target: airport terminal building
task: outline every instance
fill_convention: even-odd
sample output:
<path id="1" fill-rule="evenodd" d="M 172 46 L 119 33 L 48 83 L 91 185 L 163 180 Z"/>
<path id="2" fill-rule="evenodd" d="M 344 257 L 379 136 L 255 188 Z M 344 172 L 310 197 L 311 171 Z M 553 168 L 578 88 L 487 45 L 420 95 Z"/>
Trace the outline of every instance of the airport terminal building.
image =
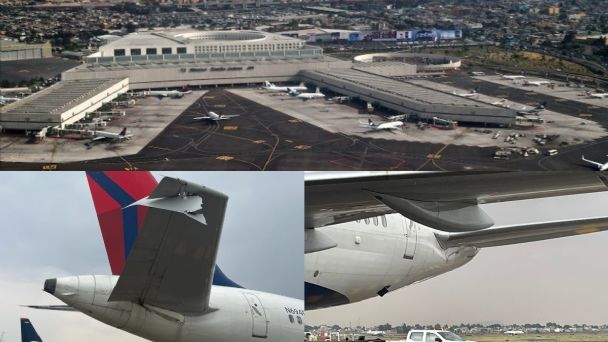
<path id="1" fill-rule="evenodd" d="M 351 62 L 324 56 L 321 48 L 306 45 L 304 41 L 297 39 L 260 31 L 237 31 L 157 30 L 130 34 L 101 47 L 98 52 L 85 58 L 84 64 L 62 74 L 63 80 L 72 80 L 98 78 L 116 78 L 129 77 L 130 89 L 136 90 L 158 88 L 180 87 L 185 85 L 196 86 L 204 86 L 228 84 L 254 84 L 266 81 L 286 81 L 294 79 L 301 70 L 325 70 L 338 67 L 350 67 Z"/>

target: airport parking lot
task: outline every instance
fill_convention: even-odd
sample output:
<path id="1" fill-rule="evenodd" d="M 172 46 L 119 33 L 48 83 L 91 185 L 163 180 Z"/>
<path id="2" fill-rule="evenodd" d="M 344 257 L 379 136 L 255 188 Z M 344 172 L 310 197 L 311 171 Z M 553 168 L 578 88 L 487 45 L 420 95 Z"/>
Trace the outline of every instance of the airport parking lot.
<path id="1" fill-rule="evenodd" d="M 164 98 L 150 97 L 137 99 L 136 104 L 128 108 L 117 108 L 116 110 L 125 111 L 126 115 L 108 122 L 108 126 L 97 130 L 119 133 L 123 126 L 127 128 L 129 134 L 133 134 L 132 139 L 121 143 L 94 143 L 90 149 L 86 144 L 92 139 L 84 138 L 60 138 L 49 136 L 38 143 L 31 143 L 30 139 L 22 135 L 11 135 L 4 134 L 0 135 L 0 160 L 4 162 L 43 163 L 52 164 L 131 155 L 137 153 L 153 139 L 173 120 L 205 93 L 204 91 L 197 91 L 180 98 Z"/>

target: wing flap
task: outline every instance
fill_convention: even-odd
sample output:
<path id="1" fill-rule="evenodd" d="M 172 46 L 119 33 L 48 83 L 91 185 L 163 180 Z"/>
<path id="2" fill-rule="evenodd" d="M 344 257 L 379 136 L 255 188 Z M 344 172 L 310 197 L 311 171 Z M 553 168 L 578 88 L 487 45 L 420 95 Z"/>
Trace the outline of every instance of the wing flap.
<path id="1" fill-rule="evenodd" d="M 443 247 L 472 246 L 480 248 L 506 245 L 543 240 L 561 237 L 585 234 L 608 230 L 608 217 L 596 217 L 594 218 L 586 218 L 574 220 L 567 220 L 537 223 L 500 227 L 494 227 L 482 230 L 472 232 L 452 233 L 436 233 L 437 239 Z"/>
<path id="2" fill-rule="evenodd" d="M 216 191 L 166 176 L 148 198 L 138 201 L 133 205 L 144 205 L 148 207 L 148 213 L 132 250 L 128 257 L 123 271 L 109 299 L 111 301 L 132 301 L 184 314 L 193 313 L 202 313 L 208 310 L 209 298 L 218 246 L 228 197 Z"/>

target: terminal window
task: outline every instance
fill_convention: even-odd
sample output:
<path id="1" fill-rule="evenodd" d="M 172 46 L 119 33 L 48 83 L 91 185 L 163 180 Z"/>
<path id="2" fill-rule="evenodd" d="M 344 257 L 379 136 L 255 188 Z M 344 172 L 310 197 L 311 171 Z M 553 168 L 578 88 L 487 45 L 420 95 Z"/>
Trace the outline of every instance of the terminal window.
<path id="1" fill-rule="evenodd" d="M 130 49 L 130 54 L 133 55 L 141 55 L 141 49 L 137 48 L 135 49 Z"/>
<path id="2" fill-rule="evenodd" d="M 162 54 L 172 54 L 172 48 L 162 48 Z"/>
<path id="3" fill-rule="evenodd" d="M 149 55 L 156 55 L 157 53 L 157 49 L 155 48 L 147 48 L 146 50 L 146 54 Z"/>
<path id="4" fill-rule="evenodd" d="M 125 49 L 114 49 L 114 56 L 125 56 L 126 52 L 125 53 Z"/>
<path id="5" fill-rule="evenodd" d="M 178 47 L 177 49 L 177 53 L 179 54 L 183 54 L 187 53 L 187 51 L 185 47 Z"/>

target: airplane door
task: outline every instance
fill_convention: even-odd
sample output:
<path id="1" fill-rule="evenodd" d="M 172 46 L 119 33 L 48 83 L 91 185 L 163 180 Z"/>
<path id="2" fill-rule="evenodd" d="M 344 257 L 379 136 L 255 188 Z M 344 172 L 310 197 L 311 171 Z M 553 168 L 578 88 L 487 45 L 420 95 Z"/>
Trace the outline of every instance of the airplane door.
<path id="1" fill-rule="evenodd" d="M 268 323 L 265 311 L 259 299 L 256 295 L 249 293 L 244 293 L 244 297 L 245 296 L 249 305 L 252 318 L 252 337 L 266 338 L 268 330 Z"/>
<path id="2" fill-rule="evenodd" d="M 405 249 L 403 257 L 405 259 L 413 260 L 416 248 L 417 242 L 417 232 L 415 222 L 409 219 L 405 218 L 404 217 L 405 234 L 405 238 L 406 242 L 405 245 Z"/>

